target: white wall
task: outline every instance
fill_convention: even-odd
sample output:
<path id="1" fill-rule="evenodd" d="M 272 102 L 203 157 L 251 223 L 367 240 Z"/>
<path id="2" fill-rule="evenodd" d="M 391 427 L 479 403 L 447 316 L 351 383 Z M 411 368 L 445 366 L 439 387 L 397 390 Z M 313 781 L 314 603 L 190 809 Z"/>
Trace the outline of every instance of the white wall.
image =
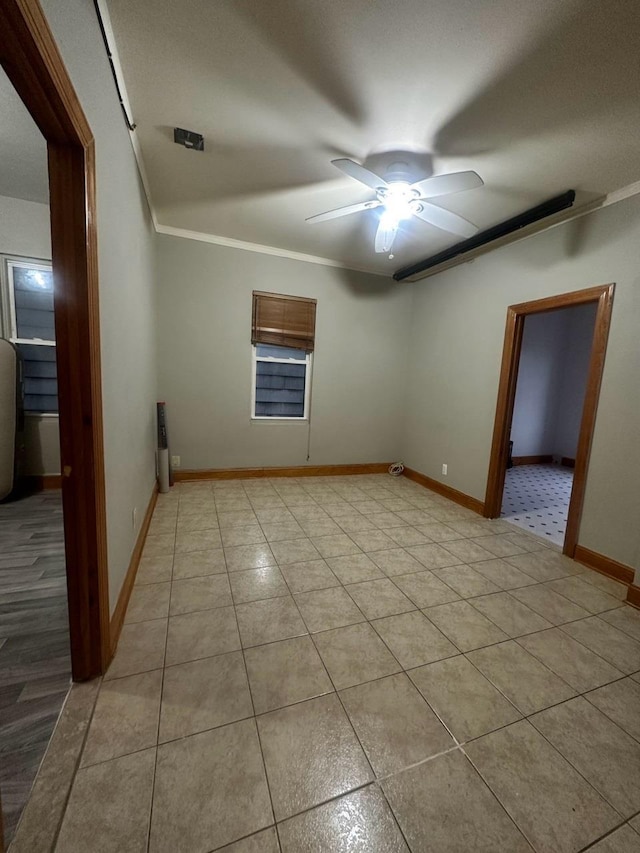
<path id="1" fill-rule="evenodd" d="M 28 476 L 57 475 L 61 474 L 60 457 L 59 428 L 58 417 L 54 414 L 39 415 L 26 413 L 25 417 L 24 436 L 24 448 L 23 473 Z"/>
<path id="2" fill-rule="evenodd" d="M 575 459 L 586 386 L 597 304 L 591 303 L 548 313 L 528 316 L 525 321 L 511 433 L 514 456 L 552 455 Z"/>
<path id="3" fill-rule="evenodd" d="M 108 62 L 93 4 L 85 0 L 43 0 L 44 10 L 96 141 L 97 175 L 97 218 L 100 286 L 100 315 L 104 416 L 104 437 L 110 602 L 113 611 L 138 533 L 132 523 L 132 510 L 138 508 L 138 527 L 149 502 L 155 477 L 155 404 L 156 382 L 154 263 L 154 233 Z"/>
<path id="4" fill-rule="evenodd" d="M 408 403 L 403 450 L 406 464 L 442 481 L 441 464 L 447 461 L 450 473 L 445 482 L 476 498 L 484 499 L 495 410 L 507 305 L 616 281 L 612 323 L 593 442 L 579 542 L 586 547 L 636 568 L 640 567 L 640 447 L 639 436 L 640 416 L 638 327 L 640 322 L 640 268 L 637 248 L 640 243 L 640 197 L 637 196 L 531 238 L 503 248 L 414 285 L 411 335 Z"/>
<path id="5" fill-rule="evenodd" d="M 0 253 L 47 260 L 51 260 L 50 221 L 48 205 L 0 196 Z M 27 415 L 24 434 L 25 448 L 24 473 L 28 475 L 60 474 L 59 430 L 57 416 Z"/>
<path id="6" fill-rule="evenodd" d="M 410 289 L 384 278 L 331 267 L 264 255 L 176 237 L 158 235 L 159 335 L 159 396 L 167 402 L 172 455 L 180 455 L 183 469 L 306 465 L 308 429 L 306 423 L 250 421 L 252 293 L 254 289 L 317 298 L 316 346 L 313 369 L 310 464 L 389 462 L 398 458 L 406 359 L 406 334 L 410 305 Z"/>

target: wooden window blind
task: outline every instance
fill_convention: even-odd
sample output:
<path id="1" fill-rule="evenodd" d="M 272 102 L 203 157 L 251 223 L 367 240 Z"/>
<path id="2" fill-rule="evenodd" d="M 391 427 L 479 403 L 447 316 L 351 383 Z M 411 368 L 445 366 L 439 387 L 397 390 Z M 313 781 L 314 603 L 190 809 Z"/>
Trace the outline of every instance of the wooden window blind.
<path id="1" fill-rule="evenodd" d="M 252 329 L 252 343 L 281 346 L 300 349 L 310 352 L 314 351 L 316 306 L 316 299 L 253 291 Z"/>

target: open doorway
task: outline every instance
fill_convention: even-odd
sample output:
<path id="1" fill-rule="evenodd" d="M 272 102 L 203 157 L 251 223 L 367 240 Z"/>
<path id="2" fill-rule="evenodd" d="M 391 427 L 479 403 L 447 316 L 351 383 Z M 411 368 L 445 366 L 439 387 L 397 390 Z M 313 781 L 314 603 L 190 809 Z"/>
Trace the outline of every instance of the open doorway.
<path id="1" fill-rule="evenodd" d="M 103 444 L 95 202 L 95 162 L 93 137 L 38 0 L 5 0 L 0 5 L 0 63 L 7 79 L 46 143 L 44 173 L 48 178 L 49 211 L 55 335 L 44 344 L 27 340 L 26 347 L 55 345 L 61 486 L 61 496 L 49 499 L 43 491 L 41 511 L 52 509 L 58 528 L 49 532 L 57 540 L 58 558 L 64 553 L 64 566 L 59 577 L 50 578 L 63 592 L 61 614 L 56 623 L 51 614 L 41 614 L 49 627 L 62 628 L 59 644 L 62 671 L 53 678 L 84 680 L 104 673 L 112 653 L 109 619 Z M 7 272 L 13 288 L 27 292 L 25 276 L 32 274 L 33 281 L 45 291 L 47 284 L 46 270 L 38 267 L 37 261 L 47 261 L 41 252 L 11 248 L 13 264 Z M 8 797 L 9 833 L 17 820 L 12 796 Z M 18 133 L 15 138 L 16 151 L 24 153 L 26 140 Z M 42 715 L 32 714 L 31 721 L 41 735 Z M 47 372 L 42 364 L 51 364 L 51 358 L 31 358 L 41 366 L 36 371 Z M 44 398 L 47 383 L 33 382 L 30 389 L 41 391 Z M 0 652 L 9 647 L 0 630 Z M 9 312 L 8 324 L 19 325 L 19 319 Z M 8 599 L 2 602 L 2 613 L 15 602 Z M 0 765 L 6 773 L 8 764 L 1 755 Z M 2 820 L 0 816 L 0 846 L 2 850 Z M 15 566 L 18 574 L 29 566 Z M 40 443 L 40 463 L 45 444 Z M 26 713 L 20 724 L 28 724 Z M 53 378 L 33 375 L 33 379 Z M 3 558 L 9 549 L 3 547 Z"/>
<path id="2" fill-rule="evenodd" d="M 4 72 L 0 69 L 0 310 L 0 396 L 0 538 L 3 548 L 0 558 L 0 780 L 5 840 L 10 843 L 72 681 L 60 468 L 53 272 L 52 268 L 46 143 Z"/>
<path id="3" fill-rule="evenodd" d="M 592 302 L 553 311 L 531 314 L 525 318 L 510 437 L 510 463 L 507 467 L 501 514 L 503 519 L 560 547 L 564 542 L 582 414 L 586 389 L 597 307 L 597 303 Z"/>
<path id="4" fill-rule="evenodd" d="M 517 497 L 525 503 L 524 478 L 517 470 L 520 466 L 530 471 L 537 465 L 552 465 L 556 456 L 561 468 L 553 482 L 542 483 L 543 474 L 532 476 L 527 488 L 533 499 L 544 501 L 543 491 L 558 490 L 558 503 L 564 503 L 566 514 L 559 510 L 556 520 L 564 523 L 564 532 L 555 537 L 567 556 L 574 556 L 583 502 L 588 464 L 611 315 L 614 285 L 610 284 L 508 307 L 505 338 L 484 513 L 486 517 L 497 518 L 501 514 L 507 481 L 507 498 L 512 504 L 508 511 L 519 508 L 513 505 Z M 558 430 L 558 407 L 546 417 L 541 417 L 540 407 L 553 402 L 553 393 L 559 391 L 538 375 L 537 395 L 533 384 L 527 385 L 527 369 L 531 353 L 544 348 L 553 354 L 552 337 L 558 339 L 556 354 L 562 357 L 562 333 L 568 331 L 571 323 L 593 328 L 582 358 L 577 358 L 574 367 L 577 375 L 582 368 L 580 364 L 587 363 L 584 386 L 579 396 L 583 401 L 581 407 L 574 401 Z M 515 453 L 514 424 L 517 432 L 520 450 L 556 447 L 575 448 L 575 457 L 556 451 Z M 521 402 L 515 422 L 514 415 L 518 393 L 518 377 L 524 351 L 524 392 L 529 398 Z M 565 379 L 555 359 L 547 359 L 545 369 L 553 380 L 555 370 L 561 386 Z M 515 460 L 526 464 L 511 466 L 512 439 Z M 573 382 L 571 371 L 567 370 L 567 388 Z M 518 496 L 515 489 L 519 478 L 523 488 Z M 571 445 L 571 435 L 575 435 L 578 420 L 577 440 Z M 581 309 L 570 318 L 568 310 Z M 544 316 L 552 317 L 545 328 Z M 540 530 L 529 528 L 529 532 L 540 534 Z"/>

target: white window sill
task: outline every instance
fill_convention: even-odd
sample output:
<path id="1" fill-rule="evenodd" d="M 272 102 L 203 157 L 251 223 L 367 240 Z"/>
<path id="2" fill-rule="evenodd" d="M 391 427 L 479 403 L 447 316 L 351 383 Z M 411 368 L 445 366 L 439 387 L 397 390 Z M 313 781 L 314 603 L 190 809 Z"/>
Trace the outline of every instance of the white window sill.
<path id="1" fill-rule="evenodd" d="M 295 423 L 306 424 L 310 423 L 308 418 L 267 417 L 269 416 L 260 417 L 250 416 L 250 423 L 286 423 L 293 424 Z"/>
<path id="2" fill-rule="evenodd" d="M 60 414 L 56 413 L 48 413 L 28 412 L 24 412 L 24 416 L 27 418 L 48 419 L 58 419 Z"/>

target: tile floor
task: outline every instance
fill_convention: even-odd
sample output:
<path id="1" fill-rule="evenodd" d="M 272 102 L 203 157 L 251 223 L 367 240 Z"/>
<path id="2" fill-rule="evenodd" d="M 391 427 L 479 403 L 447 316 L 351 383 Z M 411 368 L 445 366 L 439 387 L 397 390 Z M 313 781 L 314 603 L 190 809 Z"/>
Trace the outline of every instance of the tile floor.
<path id="1" fill-rule="evenodd" d="M 507 521 L 528 532 L 538 535 L 560 547 L 564 544 L 567 516 L 573 481 L 573 469 L 553 464 L 516 465 L 506 472 L 502 511 L 501 516 Z"/>
<path id="2" fill-rule="evenodd" d="M 158 501 L 116 656 L 101 686 L 55 849 L 59 853 L 118 851 L 264 853 L 435 851 L 639 853 L 640 849 L 640 613 L 623 603 L 626 588 L 581 566 L 501 521 L 487 521 L 406 480 L 380 476 L 183 484 Z M 18 851 L 40 849 L 23 834 Z"/>
<path id="3" fill-rule="evenodd" d="M 60 491 L 46 491 L 0 504 L 0 713 L 0 784 L 6 841 L 12 837 L 70 686 L 71 673 L 61 495 Z"/>

